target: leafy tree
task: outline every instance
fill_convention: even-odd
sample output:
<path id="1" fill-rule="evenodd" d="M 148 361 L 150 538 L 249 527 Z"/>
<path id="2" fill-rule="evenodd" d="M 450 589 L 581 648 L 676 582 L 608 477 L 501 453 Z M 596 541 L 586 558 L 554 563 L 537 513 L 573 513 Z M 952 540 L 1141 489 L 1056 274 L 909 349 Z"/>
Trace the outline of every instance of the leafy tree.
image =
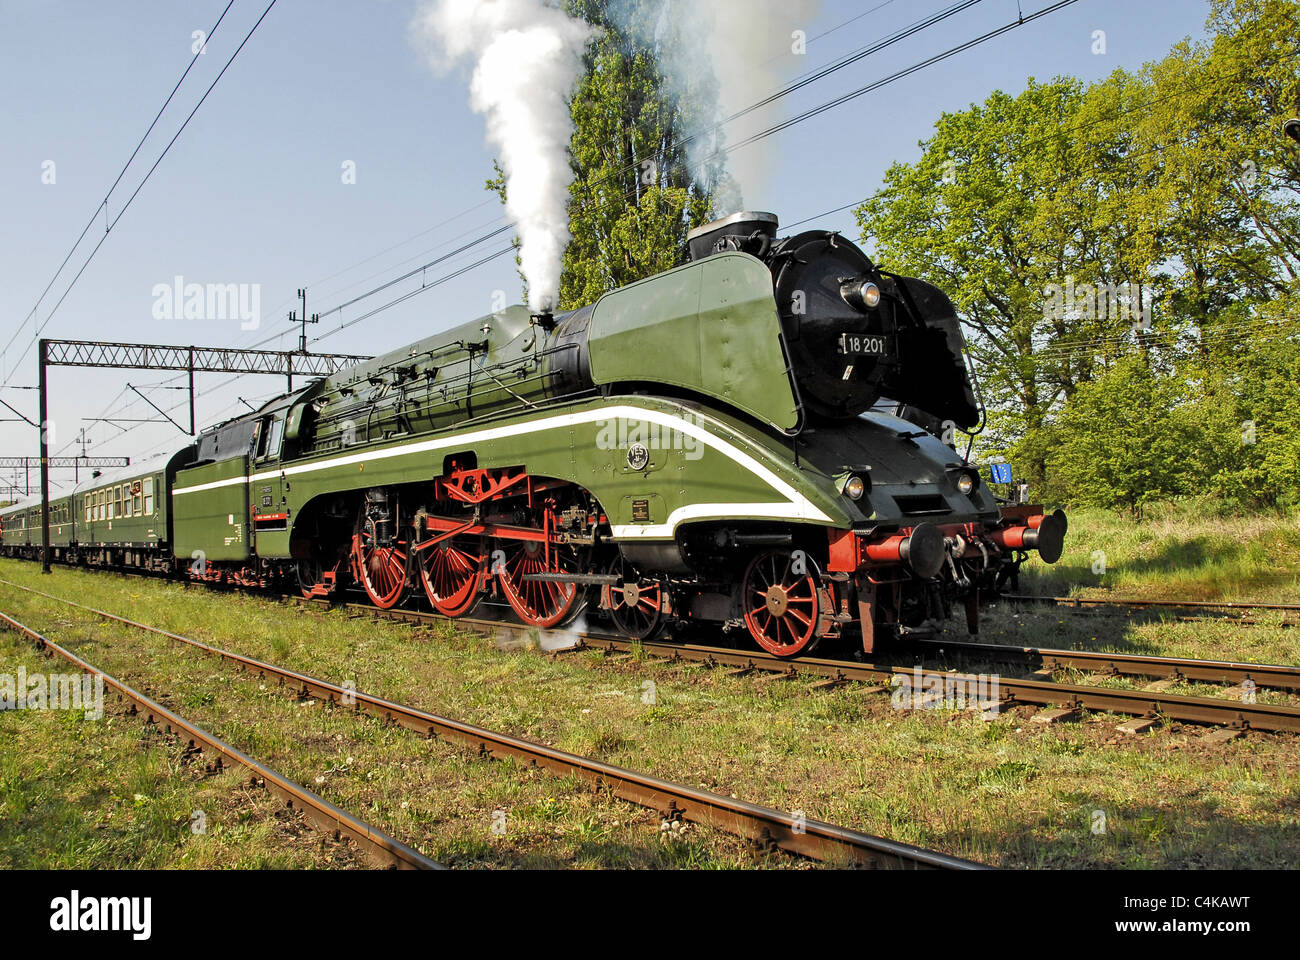
<path id="1" fill-rule="evenodd" d="M 1300 303 L 1300 150 L 1280 135 L 1281 120 L 1300 112 L 1300 5 L 1282 0 L 1211 0 L 1207 42 L 1177 44 L 1164 59 L 1087 86 L 1067 77 L 1029 86 L 1017 97 L 999 91 L 969 109 L 940 117 L 917 162 L 892 166 L 881 190 L 857 211 L 864 238 L 887 268 L 919 275 L 949 292 L 963 317 L 991 410 L 981 450 L 1009 456 L 1039 490 L 1070 502 L 1119 504 L 1137 511 L 1153 499 L 1210 491 L 1241 504 L 1300 503 L 1300 446 L 1292 437 L 1300 405 L 1296 310 Z M 1102 297 L 1099 286 L 1140 283 L 1149 311 Z M 1053 285 L 1073 284 L 1075 295 L 1062 305 Z"/>
<path id="2" fill-rule="evenodd" d="M 674 92 L 659 67 L 659 53 L 678 41 L 673 22 L 662 22 L 654 36 L 628 33 L 620 24 L 651 21 L 658 5 L 647 0 L 565 0 L 567 12 L 601 28 L 586 54 L 586 70 L 574 93 L 571 107 L 575 130 L 570 146 L 574 179 L 570 189 L 570 240 L 564 256 L 559 309 L 573 309 L 591 302 L 605 292 L 677 265 L 690 229 L 710 219 L 714 190 L 726 178 L 720 163 L 695 172 L 688 167 L 683 140 L 700 129 L 696 98 Z M 504 178 L 499 174 L 487 186 L 504 197 Z M 615 2 L 620 6 L 617 19 L 611 12 Z"/>
<path id="3" fill-rule="evenodd" d="M 918 162 L 891 166 L 882 189 L 856 211 L 864 240 L 887 268 L 922 277 L 948 292 L 967 326 L 971 351 L 982 373 L 995 445 L 1034 436 L 1044 428 L 1053 409 L 1091 375 L 1096 359 L 1091 353 L 1061 349 L 1061 345 L 1124 334 L 1133 322 L 1097 285 L 1121 286 L 1135 276 L 1129 265 L 1139 258 L 1128 239 L 1142 233 L 1117 230 L 1103 211 L 1114 202 L 1112 163 L 1096 155 L 1095 145 L 1081 136 L 1091 113 L 1106 112 L 1095 92 L 1088 101 L 1078 81 L 1063 79 L 1046 85 L 1033 82 L 1017 98 L 999 91 L 965 111 L 942 115 Z M 1027 467 L 1033 481 L 1042 480 L 1045 452 L 1029 452 Z M 1056 291 L 1057 304 L 1048 303 L 1047 291 Z M 1118 157 L 1120 145 L 1106 148 Z"/>
<path id="4" fill-rule="evenodd" d="M 1163 375 L 1140 354 L 1132 354 L 1116 361 L 1092 381 L 1081 385 L 1053 428 L 1054 442 L 1048 457 L 1052 480 L 1052 492 L 1065 501 L 1085 505 L 1124 506 L 1137 515 L 1149 503 L 1182 495 L 1193 489 L 1197 473 L 1196 456 L 1200 434 L 1194 421 L 1180 405 L 1186 399 L 1177 379 Z"/>

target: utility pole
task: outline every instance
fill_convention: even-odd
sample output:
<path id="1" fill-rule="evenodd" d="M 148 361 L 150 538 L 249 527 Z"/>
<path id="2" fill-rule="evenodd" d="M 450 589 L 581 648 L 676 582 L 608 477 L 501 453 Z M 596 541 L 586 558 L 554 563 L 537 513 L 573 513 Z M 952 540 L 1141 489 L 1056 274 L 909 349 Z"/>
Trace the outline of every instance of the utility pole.
<path id="1" fill-rule="evenodd" d="M 306 324 L 319 322 L 319 314 L 308 315 L 306 299 L 306 288 L 298 288 L 297 293 L 301 303 L 301 318 L 294 311 L 290 311 L 288 319 L 290 323 L 300 323 L 301 327 L 298 352 L 302 354 L 307 354 Z M 293 391 L 292 359 L 290 357 L 288 375 L 288 393 Z"/>
<path id="2" fill-rule="evenodd" d="M 80 455 L 74 466 L 74 485 L 79 483 L 79 471 L 80 461 L 86 459 L 87 454 L 86 450 L 87 446 L 91 441 L 87 441 L 84 427 L 79 430 L 79 440 L 81 448 Z"/>
<path id="3" fill-rule="evenodd" d="M 39 385 L 39 410 L 38 415 L 40 439 L 39 444 L 41 495 L 42 574 L 51 574 L 51 564 L 49 544 L 49 461 L 48 438 L 47 383 L 47 366 L 49 347 L 49 341 L 41 338 L 38 343 Z"/>

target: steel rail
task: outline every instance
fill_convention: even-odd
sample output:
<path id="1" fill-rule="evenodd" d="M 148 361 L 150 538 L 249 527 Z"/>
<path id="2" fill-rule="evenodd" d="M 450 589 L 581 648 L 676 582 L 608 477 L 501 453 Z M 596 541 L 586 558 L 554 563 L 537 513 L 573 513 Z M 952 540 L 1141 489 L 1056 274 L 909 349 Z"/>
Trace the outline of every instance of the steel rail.
<path id="1" fill-rule="evenodd" d="M 1049 707 L 1084 708 L 1141 717 L 1273 732 L 1300 733 L 1300 707 L 1251 703 L 1146 691 L 1125 690 L 999 676 L 999 690 L 1007 695 L 1003 706 L 1010 707 L 1018 703 Z M 788 661 L 757 650 L 749 651 L 657 641 L 640 645 L 657 656 L 669 659 L 687 659 L 794 677 L 799 675 L 820 676 L 835 684 L 846 682 L 892 683 L 894 675 L 913 675 L 910 668 L 806 657 Z M 503 620 L 465 617 L 450 619 L 435 613 L 401 608 L 385 609 L 339 598 L 293 599 L 302 604 L 352 608 L 369 612 L 373 617 L 411 623 L 447 623 L 492 637 L 504 633 L 523 638 L 549 636 L 607 651 L 629 650 L 633 642 L 621 637 L 571 629 L 545 630 Z M 1177 677 L 1172 668 L 1186 664 L 1189 670 L 1210 662 L 1170 658 L 1172 679 Z M 941 677 L 952 673 L 932 670 L 921 675 Z M 1279 675 L 1260 670 L 1265 679 L 1280 679 Z M 1060 651 L 1082 657 L 1084 652 Z M 1255 679 L 1257 686 L 1270 686 Z"/>
<path id="2" fill-rule="evenodd" d="M 1300 613 L 1300 604 L 1267 603 L 1243 601 L 1204 601 L 1125 598 L 1090 598 L 1004 594 L 1001 599 L 1013 603 L 1032 604 L 1036 603 L 1079 608 L 1090 607 L 1173 608 L 1215 610 L 1262 610 Z"/>
<path id="3" fill-rule="evenodd" d="M 1032 679 L 997 676 L 1001 710 L 1023 703 L 1033 706 L 1096 710 L 1142 717 L 1274 732 L 1300 733 L 1300 707 L 1250 703 L 1139 690 L 1126 690 Z M 918 669 L 923 682 L 954 676 L 954 672 L 838 660 L 806 658 L 788 662 L 759 651 L 752 652 L 701 646 L 681 646 L 669 643 L 641 643 L 645 651 L 672 659 L 674 653 L 681 658 L 751 670 L 781 673 L 792 678 L 803 675 L 824 677 L 837 684 L 851 681 L 883 683 L 892 689 L 895 677 L 914 678 Z M 594 648 L 629 652 L 635 642 L 604 637 L 586 643 Z"/>
<path id="4" fill-rule="evenodd" d="M 424 711 L 230 651 L 147 624 L 17 584 L 9 585 L 92 613 L 106 619 L 198 648 L 258 674 L 293 686 L 301 697 L 312 696 L 388 720 L 433 739 L 438 737 L 470 747 L 485 758 L 511 757 L 562 777 L 575 776 L 592 786 L 632 803 L 657 810 L 667 820 L 685 820 L 716 828 L 755 842 L 760 848 L 777 848 L 823 861 L 855 863 L 876 868 L 982 869 L 985 865 L 817 820 L 794 816 L 774 809 L 682 785 Z"/>
<path id="5" fill-rule="evenodd" d="M 335 836 L 345 835 L 354 839 L 362 850 L 375 862 L 385 866 L 412 869 L 445 869 L 439 864 L 404 843 L 373 827 L 315 793 L 288 779 L 202 728 L 189 722 L 118 679 L 95 667 L 55 642 L 0 611 L 0 627 L 16 631 L 30 639 L 39 650 L 58 655 L 85 673 L 102 678 L 104 684 L 132 704 L 132 710 L 144 712 L 147 723 L 162 723 L 167 731 L 188 738 L 190 749 L 202 749 L 216 754 L 219 766 L 225 760 L 232 761 L 248 769 L 268 790 L 284 799 L 290 808 L 298 809 L 320 829 Z"/>
<path id="6" fill-rule="evenodd" d="M 1117 676 L 1134 676 L 1182 681 L 1239 685 L 1250 680 L 1256 687 L 1300 692 L 1300 667 L 1281 664 L 1255 664 L 1093 651 L 1084 651 L 984 643 L 969 641 L 951 641 L 927 638 L 912 641 L 921 647 L 966 654 L 996 662 L 1026 662 L 1032 667 L 1045 670 L 1074 669 Z"/>
<path id="7" fill-rule="evenodd" d="M 512 622 L 473 618 L 448 619 L 433 613 L 393 608 L 389 610 L 348 603 L 373 615 L 413 623 L 446 622 L 489 636 L 503 633 L 521 638 L 552 637 L 607 652 L 630 652 L 637 646 L 653 656 L 670 660 L 682 659 L 752 671 L 778 673 L 791 678 L 802 676 L 822 677 L 834 684 L 856 681 L 894 686 L 894 677 L 914 678 L 916 668 L 833 659 L 805 657 L 787 661 L 762 651 L 656 641 L 636 641 L 589 631 L 543 630 Z M 1020 704 L 1048 707 L 1098 710 L 1134 716 L 1271 732 L 1300 733 L 1300 706 L 1261 704 L 1140 690 L 1127 690 L 1041 680 L 998 676 L 1003 709 Z M 923 669 L 920 679 L 952 677 L 953 672 Z M 329 605 L 327 600 L 302 601 Z"/>

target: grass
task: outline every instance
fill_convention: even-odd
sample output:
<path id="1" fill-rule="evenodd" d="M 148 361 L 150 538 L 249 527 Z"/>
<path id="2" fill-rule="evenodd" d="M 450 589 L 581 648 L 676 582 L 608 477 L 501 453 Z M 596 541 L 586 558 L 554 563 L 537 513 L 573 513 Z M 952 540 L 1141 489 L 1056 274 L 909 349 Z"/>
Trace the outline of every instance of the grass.
<path id="1" fill-rule="evenodd" d="M 1214 516 L 1210 505 L 1197 502 L 1153 508 L 1140 523 L 1123 514 L 1093 509 L 1072 511 L 1064 556 L 1052 567 L 1032 558 L 1022 570 L 1022 592 L 1106 600 L 1110 598 L 1228 600 L 1279 603 L 1300 603 L 1300 513 L 1240 518 Z M 1176 620 L 1181 611 L 1154 609 L 1103 613 L 1005 605 L 984 611 L 981 638 L 992 642 L 1261 663 L 1300 663 L 1300 628 L 1284 626 L 1287 617 L 1281 612 L 1249 611 L 1256 625 L 1244 625 L 1210 615 L 1196 622 Z"/>
<path id="2" fill-rule="evenodd" d="M 273 683 L 246 678 L 217 661 L 175 643 L 126 628 L 5 587 L 4 609 L 104 669 L 294 780 L 446 864 L 464 867 L 742 867 L 755 862 L 742 840 L 696 827 L 662 837 L 658 814 L 506 760 L 488 763 L 441 741 L 429 741 L 367 716 L 294 699 Z M 0 803 L 18 813 L 0 846 L 0 859 L 32 866 L 229 866 L 316 865 L 222 857 L 221 852 L 195 862 L 123 851 L 99 860 L 93 834 L 61 835 L 70 820 L 94 821 L 116 796 L 172 797 L 157 784 L 165 758 L 142 772 L 128 753 L 100 766 L 87 781 L 112 783 L 109 795 L 86 789 L 47 820 L 41 819 L 41 791 L 52 789 L 37 770 L 64 768 L 75 745 L 47 728 L 53 714 L 22 712 L 3 715 L 32 744 L 30 768 L 0 792 Z M 134 816 L 130 822 L 138 843 L 149 850 L 172 850 L 188 824 L 187 800 L 149 801 L 156 817 Z M 277 625 L 262 635 L 258 655 L 269 660 L 273 649 L 291 648 L 309 624 L 264 601 L 198 594 L 209 623 L 224 600 L 238 599 Z M 0 636 L 0 672 L 14 673 L 27 647 L 15 634 Z M 128 608 L 140 616 L 157 613 L 145 602 L 161 585 L 128 582 Z M 222 834 L 236 826 L 225 810 L 203 805 L 209 826 Z M 102 729 L 88 720 L 76 739 L 93 745 Z M 98 588 L 123 586 L 89 574 L 68 574 L 94 580 Z M 81 591 L 80 598 L 109 605 L 112 598 Z M 105 717 L 107 724 L 138 728 L 138 723 Z M 208 630 L 208 637 L 231 647 L 219 630 Z M 773 858 L 772 866 L 795 866 L 789 858 Z M 161 587 L 164 593 L 188 593 L 179 587 Z M 365 643 L 355 643 L 360 656 L 369 656 Z M 16 787 L 31 783 L 32 798 Z"/>
<path id="3" fill-rule="evenodd" d="M 244 653 L 466 721 L 693 785 L 996 865 L 1034 867 L 1276 867 L 1293 865 L 1300 846 L 1294 826 L 1300 802 L 1300 746 L 1293 737 L 1256 734 L 1227 745 L 1206 743 L 1204 730 L 1174 724 L 1134 738 L 1118 734 L 1114 715 L 1086 714 L 1081 723 L 1058 726 L 1031 725 L 1021 709 L 991 721 L 957 710 L 894 711 L 883 692 L 860 684 L 813 692 L 812 681 L 738 677 L 690 664 L 665 664 L 586 652 L 550 657 L 537 652 L 501 652 L 488 640 L 446 628 L 421 628 L 171 584 L 63 570 L 42 578 L 33 564 L 2 562 L 0 575 Z M 739 843 L 701 831 L 660 841 L 657 818 L 610 799 L 573 790 L 550 776 L 477 759 L 363 718 L 296 703 L 165 642 L 96 622 L 74 610 L 0 585 L 0 609 L 72 643 L 90 660 L 185 697 L 193 719 L 432 856 L 458 865 L 734 867 L 754 863 Z M 506 814 L 505 834 L 489 829 L 497 809 Z M 789 858 L 773 857 L 764 865 L 793 866 Z M 1099 810 L 1106 829 L 1093 833 Z"/>
<path id="4" fill-rule="evenodd" d="M 100 719 L 88 719 L 84 712 L 29 711 L 0 713 L 0 866 L 11 869 L 159 868 L 172 867 L 306 868 L 351 866 L 354 862 L 350 851 L 338 844 L 321 844 L 298 815 L 290 813 L 265 791 L 249 786 L 246 772 L 231 770 L 212 775 L 184 756 L 181 745 L 155 727 L 119 713 L 115 704 L 106 703 L 107 713 Z M 22 664 L 30 675 L 63 670 L 8 635 L 0 641 L 0 670 L 11 674 Z"/>
<path id="5" fill-rule="evenodd" d="M 1153 509 L 1139 522 L 1125 514 L 1098 509 L 1072 510 L 1064 555 L 1056 565 L 1048 566 L 1035 561 L 1023 568 L 1022 587 L 1037 593 L 1098 598 L 1110 596 L 1151 599 L 1234 600 L 1300 604 L 1300 513 L 1287 513 L 1241 517 L 1217 516 L 1208 502 L 1195 501 Z"/>

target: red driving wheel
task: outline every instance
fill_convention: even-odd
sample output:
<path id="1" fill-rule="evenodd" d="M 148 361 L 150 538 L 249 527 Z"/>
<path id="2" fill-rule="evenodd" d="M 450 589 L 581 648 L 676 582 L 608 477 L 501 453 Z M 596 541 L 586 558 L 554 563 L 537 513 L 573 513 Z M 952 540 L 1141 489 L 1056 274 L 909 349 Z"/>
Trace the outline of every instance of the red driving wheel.
<path id="1" fill-rule="evenodd" d="M 356 574 L 372 603 L 384 610 L 394 607 L 406 597 L 409 583 L 408 570 L 408 542 L 405 537 L 395 538 L 385 545 L 376 538 L 377 522 L 363 503 L 353 541 L 353 561 Z"/>
<path id="2" fill-rule="evenodd" d="M 495 547 L 505 553 L 505 561 L 492 571 L 497 574 L 507 600 L 516 614 L 524 623 L 541 628 L 549 628 L 560 624 L 577 611 L 583 592 L 573 583 L 527 579 L 528 574 L 545 573 L 577 572 L 577 559 L 572 548 L 552 543 L 549 548 L 538 540 L 521 541 L 495 541 Z"/>
<path id="3" fill-rule="evenodd" d="M 787 551 L 767 551 L 756 556 L 748 566 L 744 577 L 742 598 L 745 623 L 755 641 L 765 650 L 779 657 L 792 657 L 809 651 L 817 644 L 816 630 L 819 614 L 818 582 L 810 561 L 804 558 L 809 568 L 797 574 L 795 557 Z"/>
<path id="4" fill-rule="evenodd" d="M 471 612 L 480 598 L 486 572 L 484 558 L 479 551 L 467 542 L 452 538 L 417 552 L 421 580 L 430 603 L 439 614 L 448 617 L 459 617 Z"/>

